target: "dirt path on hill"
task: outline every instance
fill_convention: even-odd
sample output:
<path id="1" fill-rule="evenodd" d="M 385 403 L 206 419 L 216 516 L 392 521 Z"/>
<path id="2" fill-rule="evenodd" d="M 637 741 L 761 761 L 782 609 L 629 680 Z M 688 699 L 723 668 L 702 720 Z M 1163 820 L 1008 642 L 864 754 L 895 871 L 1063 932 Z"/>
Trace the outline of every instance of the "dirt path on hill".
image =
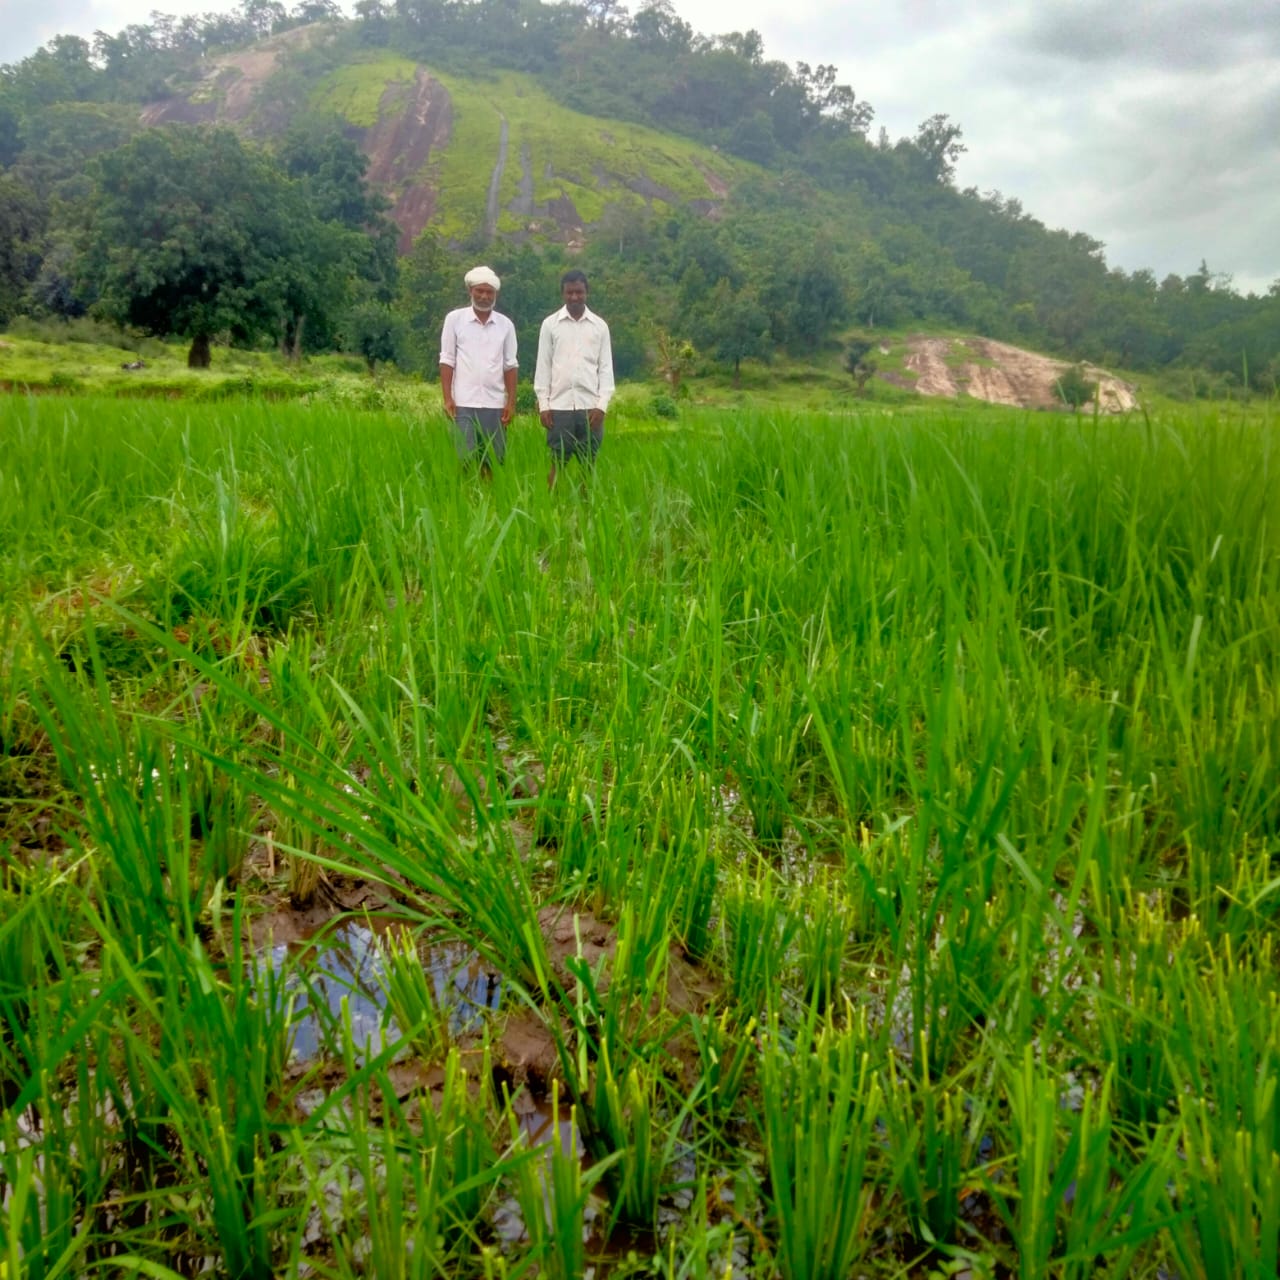
<path id="1" fill-rule="evenodd" d="M 491 176 L 487 198 L 485 228 L 487 239 L 491 240 L 496 236 L 499 213 L 499 193 L 507 159 L 509 132 L 508 120 L 503 113 L 499 112 L 500 120 L 500 131 L 497 161 Z"/>

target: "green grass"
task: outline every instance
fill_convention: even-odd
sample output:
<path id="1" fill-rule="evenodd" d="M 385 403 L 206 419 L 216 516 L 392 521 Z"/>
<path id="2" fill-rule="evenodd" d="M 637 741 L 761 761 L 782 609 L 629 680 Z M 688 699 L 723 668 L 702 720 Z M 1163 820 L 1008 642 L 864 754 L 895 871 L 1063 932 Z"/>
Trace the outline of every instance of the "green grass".
<path id="1" fill-rule="evenodd" d="M 583 225 L 598 222 L 609 205 L 633 203 L 638 197 L 629 184 L 652 185 L 662 193 L 649 200 L 678 207 L 689 201 L 714 197 L 707 175 L 729 187 L 755 170 L 749 163 L 719 155 L 704 147 L 632 124 L 581 115 L 554 101 L 530 79 L 508 71 L 479 81 L 432 70 L 449 91 L 453 105 L 453 130 L 449 144 L 438 161 L 435 183 L 440 195 L 434 222 L 448 238 L 463 239 L 475 232 L 474 211 L 484 208 L 499 146 L 501 116 L 509 123 L 507 160 L 498 194 L 506 229 L 516 229 L 507 207 L 518 195 L 526 153 L 536 206 L 561 198 L 571 199 Z M 547 217 L 520 218 L 519 230 Z"/>
<path id="2" fill-rule="evenodd" d="M 326 75 L 311 94 L 311 104 L 314 109 L 331 112 L 362 128 L 369 128 L 378 123 L 382 100 L 388 89 L 412 84 L 416 71 L 416 64 L 406 58 L 388 56 L 375 58 L 345 66 Z"/>
<path id="3" fill-rule="evenodd" d="M 1280 558 L 1273 418 L 1218 409 L 1107 420 L 938 406 L 833 413 L 683 406 L 678 423 L 646 419 L 641 388 L 623 394 L 593 480 L 547 492 L 541 433 L 522 422 L 492 486 L 461 477 L 440 415 L 390 401 L 372 411 L 333 398 L 136 401 L 69 394 L 0 399 L 0 1257 L 13 1276 L 209 1266 L 225 1274 L 576 1275 L 602 1252 L 618 1275 L 1110 1275 L 1273 1276 L 1280 1244 L 1280 990 L 1275 961 L 1280 845 Z M 378 916 L 391 1022 L 367 1045 L 346 1009 L 320 1019 L 316 1062 L 290 1060 L 312 953 L 265 964 L 258 925 L 293 895 L 358 902 Z M 502 979 L 503 1010 L 472 1025 L 452 1025 L 422 955 L 446 943 Z M 506 1015 L 543 1027 L 550 1054 L 534 1071 L 507 1041 Z M 521 1128 L 532 1104 L 556 1108 L 567 1141 L 530 1149 Z"/>

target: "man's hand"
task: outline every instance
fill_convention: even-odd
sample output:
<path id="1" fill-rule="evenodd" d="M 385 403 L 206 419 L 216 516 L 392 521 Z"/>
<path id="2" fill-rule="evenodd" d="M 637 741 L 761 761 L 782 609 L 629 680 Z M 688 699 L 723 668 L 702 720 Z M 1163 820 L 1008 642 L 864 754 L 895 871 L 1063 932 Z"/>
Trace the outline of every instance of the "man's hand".
<path id="1" fill-rule="evenodd" d="M 504 427 L 509 425 L 514 414 L 514 404 L 509 401 L 505 403 L 500 416 L 500 424 Z"/>
<path id="2" fill-rule="evenodd" d="M 552 411 L 548 409 L 540 411 L 540 420 L 545 429 L 550 429 L 553 425 L 554 421 Z"/>
<path id="3" fill-rule="evenodd" d="M 588 419 L 589 425 L 592 430 L 598 430 L 602 428 L 606 412 L 602 409 L 596 408 L 590 410 L 588 414 Z"/>
<path id="4" fill-rule="evenodd" d="M 444 409 L 447 416 L 452 419 L 456 419 L 456 403 L 451 394 L 446 393 L 443 398 Z"/>

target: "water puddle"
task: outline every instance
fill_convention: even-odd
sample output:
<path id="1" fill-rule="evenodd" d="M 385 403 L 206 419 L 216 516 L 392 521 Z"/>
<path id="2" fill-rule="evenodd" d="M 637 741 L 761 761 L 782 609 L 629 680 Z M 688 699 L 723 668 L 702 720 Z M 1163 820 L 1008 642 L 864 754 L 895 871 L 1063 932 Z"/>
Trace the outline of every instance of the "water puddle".
<path id="1" fill-rule="evenodd" d="M 345 999 L 353 1046 L 367 1053 L 378 1051 L 383 1033 L 391 1041 L 401 1033 L 387 1007 L 382 982 L 387 962 L 379 931 L 368 923 L 349 920 L 293 942 L 273 944 L 264 957 L 277 975 L 284 974 L 284 991 L 294 999 L 291 1020 L 293 1058 L 309 1062 L 321 1057 L 335 1046 L 341 1033 Z M 430 980 L 438 1006 L 449 1013 L 450 1032 L 458 1036 L 474 1028 L 486 1014 L 500 1007 L 502 978 L 484 968 L 475 952 L 461 943 L 436 943 L 418 949 L 424 971 Z"/>

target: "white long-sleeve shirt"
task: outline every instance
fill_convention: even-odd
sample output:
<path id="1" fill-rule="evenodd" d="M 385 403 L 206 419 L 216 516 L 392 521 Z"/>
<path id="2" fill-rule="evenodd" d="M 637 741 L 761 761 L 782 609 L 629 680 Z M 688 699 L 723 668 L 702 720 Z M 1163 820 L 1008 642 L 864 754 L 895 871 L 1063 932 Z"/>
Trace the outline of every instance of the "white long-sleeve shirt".
<path id="1" fill-rule="evenodd" d="M 508 317 L 493 310 L 484 321 L 480 321 L 471 305 L 448 312 L 442 325 L 440 363 L 454 368 L 452 394 L 456 405 L 472 408 L 503 408 L 505 404 L 504 371 L 517 367 L 517 344 L 514 326 Z"/>
<path id="2" fill-rule="evenodd" d="M 615 389 L 609 328 L 606 322 L 587 308 L 579 320 L 572 319 L 566 306 L 543 320 L 540 331 L 534 384 L 539 410 L 594 409 L 606 411 Z"/>

